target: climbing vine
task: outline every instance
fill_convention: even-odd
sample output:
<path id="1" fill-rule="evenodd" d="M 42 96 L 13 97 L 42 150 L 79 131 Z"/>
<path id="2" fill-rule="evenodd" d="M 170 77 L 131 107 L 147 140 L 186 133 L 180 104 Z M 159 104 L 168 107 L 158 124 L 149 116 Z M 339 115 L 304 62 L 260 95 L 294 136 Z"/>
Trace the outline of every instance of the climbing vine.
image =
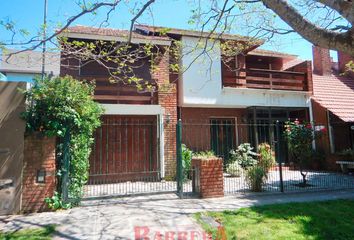
<path id="1" fill-rule="evenodd" d="M 26 132 L 30 134 L 32 132 L 40 132 L 44 135 L 57 137 L 57 159 L 58 169 L 57 173 L 58 179 L 58 195 L 61 196 L 61 180 L 63 166 L 61 166 L 61 159 L 63 155 L 63 139 L 66 132 L 70 130 L 70 160 L 69 177 L 70 179 L 68 192 L 69 198 L 73 200 L 72 204 L 78 203 L 83 193 L 83 187 L 88 178 L 89 158 L 93 141 L 93 134 L 96 128 L 100 127 L 100 117 L 103 112 L 102 107 L 97 103 L 93 101 L 93 97 L 94 84 L 92 83 L 77 80 L 69 76 L 59 77 L 39 79 L 35 79 L 33 87 L 25 92 L 28 104 L 26 111 L 22 115 L 26 123 Z M 62 200 L 57 195 L 54 199 Z"/>

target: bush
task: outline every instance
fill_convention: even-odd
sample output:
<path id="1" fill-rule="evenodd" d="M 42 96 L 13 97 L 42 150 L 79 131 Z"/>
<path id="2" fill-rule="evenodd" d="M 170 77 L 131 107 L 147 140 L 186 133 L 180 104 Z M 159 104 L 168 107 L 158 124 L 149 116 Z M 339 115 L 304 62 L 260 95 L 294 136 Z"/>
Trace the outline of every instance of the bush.
<path id="1" fill-rule="evenodd" d="M 248 143 L 244 143 L 240 145 L 239 145 L 236 150 L 231 150 L 230 152 L 231 158 L 231 162 L 237 162 L 242 168 L 246 169 L 253 166 L 257 164 L 257 159 L 256 161 L 257 153 L 253 152 L 253 147 Z"/>
<path id="2" fill-rule="evenodd" d="M 307 187 L 307 173 L 305 168 L 310 165 L 310 161 L 312 156 L 312 142 L 326 132 L 325 128 L 317 131 L 310 123 L 301 123 L 297 120 L 291 121 L 286 122 L 286 128 L 284 132 L 284 135 L 287 141 L 288 145 L 289 152 L 295 164 L 299 167 L 303 180 L 301 184 L 303 187 Z"/>
<path id="3" fill-rule="evenodd" d="M 54 195 L 51 197 L 49 197 L 45 198 L 45 202 L 48 206 L 49 208 L 53 210 L 62 209 L 67 209 L 71 208 L 71 204 L 69 203 L 64 203 L 61 198 L 60 194 L 58 192 L 54 192 Z"/>
<path id="4" fill-rule="evenodd" d="M 192 152 L 191 150 L 187 148 L 185 144 L 182 144 L 182 156 L 183 174 L 183 178 L 184 180 L 189 179 L 191 179 L 190 173 L 191 167 Z"/>
<path id="5" fill-rule="evenodd" d="M 58 176 L 58 195 L 52 197 L 56 202 L 56 197 L 61 197 L 61 176 L 62 171 L 61 160 L 63 154 L 62 149 L 63 138 L 66 132 L 70 130 L 70 164 L 69 177 L 70 181 L 69 188 L 69 198 L 79 201 L 83 193 L 83 187 L 88 178 L 89 158 L 93 141 L 93 134 L 96 128 L 100 126 L 100 117 L 103 112 L 102 107 L 97 103 L 93 101 L 93 97 L 94 84 L 81 81 L 74 79 L 69 76 L 64 77 L 59 77 L 40 79 L 36 79 L 33 87 L 25 92 L 28 102 L 31 103 L 23 114 L 23 117 L 26 122 L 26 129 L 27 133 L 38 131 L 48 136 L 55 136 L 59 139 L 57 148 Z"/>
<path id="6" fill-rule="evenodd" d="M 354 161 L 354 150 L 349 148 L 348 149 L 342 150 L 342 151 L 338 153 L 338 155 L 343 156 L 343 160 L 348 161 Z"/>
<path id="7" fill-rule="evenodd" d="M 226 169 L 226 173 L 230 174 L 231 177 L 239 177 L 241 176 L 243 171 L 242 167 L 237 163 L 239 162 L 234 162 L 230 164 L 229 164 Z"/>
<path id="8" fill-rule="evenodd" d="M 272 151 L 271 146 L 267 143 L 262 143 L 258 145 L 258 166 L 262 167 L 265 171 L 267 174 L 271 168 L 276 164 L 274 155 L 274 151 Z"/>
<path id="9" fill-rule="evenodd" d="M 266 173 L 264 169 L 260 166 L 256 165 L 248 169 L 246 175 L 246 181 L 252 192 L 261 192 L 262 190 L 262 188 L 266 178 Z"/>
<path id="10" fill-rule="evenodd" d="M 200 151 L 202 152 L 193 153 L 193 157 L 200 158 L 208 159 L 209 158 L 217 158 L 217 157 L 213 151 Z"/>

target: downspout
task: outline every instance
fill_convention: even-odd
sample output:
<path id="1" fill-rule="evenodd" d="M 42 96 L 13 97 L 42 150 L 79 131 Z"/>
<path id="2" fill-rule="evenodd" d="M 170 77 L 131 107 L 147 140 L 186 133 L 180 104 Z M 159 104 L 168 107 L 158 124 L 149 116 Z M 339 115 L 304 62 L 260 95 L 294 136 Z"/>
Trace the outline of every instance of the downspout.
<path id="1" fill-rule="evenodd" d="M 164 179 L 165 175 L 165 169 L 164 152 L 164 122 L 163 113 L 160 113 L 159 116 L 159 135 L 160 157 L 160 168 L 161 178 Z"/>
<path id="2" fill-rule="evenodd" d="M 315 127 L 314 124 L 315 124 L 314 121 L 313 112 L 312 101 L 312 97 L 309 97 L 308 102 L 309 100 L 309 113 L 310 121 L 313 129 Z M 316 150 L 316 143 L 314 139 L 312 142 L 312 146 L 313 150 Z M 314 132 L 313 135 L 314 137 Z"/>
<path id="3" fill-rule="evenodd" d="M 328 131 L 329 137 L 330 151 L 332 155 L 335 152 L 333 138 L 333 131 L 332 127 L 330 123 L 330 115 L 328 109 L 326 110 L 327 116 L 327 121 Z"/>

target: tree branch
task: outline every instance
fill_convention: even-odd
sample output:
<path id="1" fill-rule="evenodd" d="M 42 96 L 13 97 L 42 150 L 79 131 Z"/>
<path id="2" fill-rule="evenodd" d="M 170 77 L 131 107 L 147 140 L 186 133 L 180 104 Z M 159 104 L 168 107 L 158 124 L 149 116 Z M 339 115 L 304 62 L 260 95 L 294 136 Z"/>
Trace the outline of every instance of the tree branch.
<path id="1" fill-rule="evenodd" d="M 263 4 L 268 8 L 272 10 L 284 21 L 292 28 L 304 38 L 312 43 L 321 47 L 326 48 L 333 49 L 348 53 L 354 56 L 353 37 L 352 29 L 346 32 L 340 33 L 320 28 L 306 19 L 293 7 L 284 0 L 262 0 Z"/>
<path id="2" fill-rule="evenodd" d="M 339 13 L 345 18 L 352 24 L 354 24 L 354 6 L 352 1 L 344 0 L 316 0 L 319 2 L 335 10 Z"/>
<path id="3" fill-rule="evenodd" d="M 130 43 L 132 38 L 132 34 L 133 28 L 135 22 L 144 12 L 151 4 L 155 2 L 155 0 L 148 0 L 150 1 L 146 2 L 140 10 L 134 17 L 131 21 L 129 37 L 128 38 L 128 43 Z"/>

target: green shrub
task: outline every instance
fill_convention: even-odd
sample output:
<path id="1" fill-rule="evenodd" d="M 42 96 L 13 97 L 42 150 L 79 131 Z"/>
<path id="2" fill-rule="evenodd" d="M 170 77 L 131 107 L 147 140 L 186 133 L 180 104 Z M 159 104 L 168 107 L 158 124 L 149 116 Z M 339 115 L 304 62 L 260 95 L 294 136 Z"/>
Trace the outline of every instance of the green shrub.
<path id="1" fill-rule="evenodd" d="M 45 198 L 45 202 L 48 206 L 49 208 L 53 210 L 62 209 L 66 209 L 71 208 L 71 203 L 64 203 L 61 198 L 60 194 L 58 192 L 54 192 L 54 195 L 51 197 L 49 197 Z"/>
<path id="2" fill-rule="evenodd" d="M 260 166 L 256 165 L 248 169 L 246 173 L 246 181 L 252 192 L 261 192 L 262 190 L 263 185 L 266 179 L 266 173 L 264 169 Z"/>
<path id="3" fill-rule="evenodd" d="M 342 150 L 342 151 L 338 153 L 338 155 L 343 156 L 343 160 L 348 161 L 354 161 L 354 150 L 349 148 L 348 149 Z"/>
<path id="4" fill-rule="evenodd" d="M 290 121 L 286 122 L 284 134 L 288 144 L 289 153 L 294 164 L 298 166 L 303 179 L 301 185 L 305 187 L 307 186 L 307 174 L 306 167 L 311 165 L 312 149 L 312 142 L 318 138 L 322 136 L 322 134 L 326 133 L 326 129 L 324 128 L 320 130 L 316 130 L 311 123 L 302 123 L 298 120 Z"/>
<path id="5" fill-rule="evenodd" d="M 58 197 L 61 197 L 61 180 L 62 172 L 60 164 L 63 154 L 62 150 L 63 138 L 66 132 L 70 131 L 71 136 L 70 141 L 70 166 L 69 177 L 70 181 L 69 188 L 69 198 L 79 201 L 83 193 L 83 187 L 88 178 L 89 158 L 93 141 L 93 134 L 96 128 L 100 126 L 100 117 L 103 112 L 102 107 L 97 103 L 93 101 L 93 96 L 94 84 L 77 80 L 69 76 L 59 77 L 40 79 L 36 79 L 32 88 L 25 92 L 29 105 L 22 116 L 26 122 L 26 129 L 27 133 L 38 131 L 48 136 L 55 136 L 59 138 L 57 149 L 58 175 Z"/>
<path id="6" fill-rule="evenodd" d="M 271 146 L 267 143 L 262 143 L 258 145 L 258 166 L 262 167 L 265 171 L 267 174 L 271 168 L 276 164 L 274 155 L 274 151 L 272 151 Z"/>
<path id="7" fill-rule="evenodd" d="M 257 164 L 257 159 L 256 161 L 257 153 L 253 152 L 253 147 L 248 143 L 244 143 L 240 145 L 239 145 L 236 150 L 231 150 L 230 152 L 231 158 L 231 162 L 237 162 L 242 168 L 246 169 L 253 166 Z"/>
<path id="8" fill-rule="evenodd" d="M 217 157 L 213 151 L 200 151 L 202 152 L 193 153 L 193 157 L 200 158 L 206 158 L 204 159 L 213 158 L 217 158 Z"/>
<path id="9" fill-rule="evenodd" d="M 191 150 L 187 148 L 185 144 L 182 144 L 182 158 L 183 174 L 183 178 L 184 180 L 189 179 L 191 179 L 190 173 L 191 167 L 192 152 Z"/>
<path id="10" fill-rule="evenodd" d="M 229 164 L 226 169 L 226 173 L 227 173 L 232 177 L 239 177 L 241 176 L 243 171 L 242 167 L 237 163 L 239 162 L 234 162 L 230 164 Z"/>

